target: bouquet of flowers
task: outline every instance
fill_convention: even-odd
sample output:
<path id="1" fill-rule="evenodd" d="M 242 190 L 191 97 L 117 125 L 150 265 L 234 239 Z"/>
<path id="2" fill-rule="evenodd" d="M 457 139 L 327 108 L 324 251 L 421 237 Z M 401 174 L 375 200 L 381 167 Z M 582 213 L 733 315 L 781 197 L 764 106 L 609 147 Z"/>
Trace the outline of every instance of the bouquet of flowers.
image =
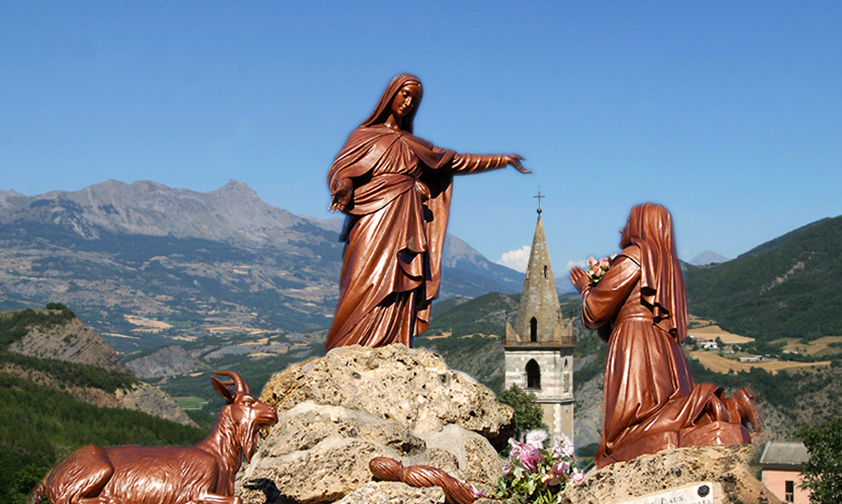
<path id="1" fill-rule="evenodd" d="M 542 430 L 534 430 L 526 433 L 526 440 L 517 441 L 511 438 L 509 440 L 511 450 L 503 469 L 504 475 L 499 479 L 495 496 L 502 499 L 513 498 L 520 502 L 544 504 L 558 503 L 568 484 L 580 482 L 585 476 L 579 468 L 572 441 L 564 434 L 553 437 L 551 448 L 544 449 L 544 443 L 549 436 Z"/>
<path id="2" fill-rule="evenodd" d="M 612 254 L 611 256 L 602 258 L 598 260 L 592 256 L 588 258 L 588 268 L 584 270 L 588 277 L 589 283 L 592 287 L 598 284 L 602 277 L 616 258 L 618 254 Z"/>

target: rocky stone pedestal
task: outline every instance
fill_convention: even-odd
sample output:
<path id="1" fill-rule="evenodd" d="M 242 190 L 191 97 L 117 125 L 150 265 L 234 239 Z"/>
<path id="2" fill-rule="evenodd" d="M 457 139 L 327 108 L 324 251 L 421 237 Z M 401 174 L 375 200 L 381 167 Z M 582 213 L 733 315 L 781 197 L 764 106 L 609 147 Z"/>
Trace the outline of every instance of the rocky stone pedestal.
<path id="1" fill-rule="evenodd" d="M 445 502 L 439 489 L 418 490 L 399 483 L 374 483 L 368 465 L 372 458 L 380 456 L 394 458 L 406 465 L 424 464 L 440 468 L 460 479 L 491 483 L 502 473 L 502 462 L 494 446 L 504 446 L 513 429 L 512 409 L 498 402 L 490 390 L 465 374 L 448 368 L 441 357 L 424 349 L 409 349 L 401 344 L 380 348 L 354 346 L 335 349 L 322 358 L 312 358 L 274 375 L 265 386 L 260 399 L 278 410 L 279 421 L 268 433 L 251 462 L 239 470 L 236 493 L 248 504 L 356 502 Z"/>
<path id="2" fill-rule="evenodd" d="M 724 447 L 695 447 L 666 451 L 651 455 L 644 455 L 628 462 L 616 463 L 587 475 L 583 482 L 569 488 L 562 498 L 562 504 L 583 504 L 662 503 L 681 502 L 687 504 L 781 504 L 780 500 L 771 493 L 757 478 L 750 464 L 753 459 L 753 445 L 737 445 Z M 659 495 L 674 490 L 691 487 L 697 483 L 707 483 L 710 491 L 706 490 L 694 500 L 682 496 L 672 497 Z"/>

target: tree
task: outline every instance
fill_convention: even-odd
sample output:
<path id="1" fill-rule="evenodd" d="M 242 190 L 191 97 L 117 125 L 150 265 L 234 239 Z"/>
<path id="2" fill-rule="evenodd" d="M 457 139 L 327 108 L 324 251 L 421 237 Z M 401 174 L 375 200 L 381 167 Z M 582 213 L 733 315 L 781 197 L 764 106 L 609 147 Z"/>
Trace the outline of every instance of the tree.
<path id="1" fill-rule="evenodd" d="M 525 391 L 516 385 L 512 385 L 509 389 L 504 390 L 499 396 L 499 402 L 509 405 L 514 409 L 515 430 L 515 437 L 518 438 L 524 433 L 531 430 L 538 429 L 548 430 L 547 426 L 543 423 L 543 411 L 534 393 L 530 391 Z"/>
<path id="2" fill-rule="evenodd" d="M 800 488 L 811 491 L 810 501 L 814 504 L 837 504 L 842 502 L 842 417 L 831 417 L 822 427 L 804 426 L 798 431 L 798 435 L 803 441 L 808 450 L 810 458 L 802 467 L 802 472 L 804 480 Z"/>

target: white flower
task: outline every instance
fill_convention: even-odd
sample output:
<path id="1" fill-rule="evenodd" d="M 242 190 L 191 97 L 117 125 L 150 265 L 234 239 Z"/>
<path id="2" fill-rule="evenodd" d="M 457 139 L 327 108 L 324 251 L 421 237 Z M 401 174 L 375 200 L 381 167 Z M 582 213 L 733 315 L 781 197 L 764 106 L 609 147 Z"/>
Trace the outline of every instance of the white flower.
<path id="1" fill-rule="evenodd" d="M 543 447 L 543 443 L 548 437 L 547 433 L 541 429 L 538 429 L 527 432 L 526 437 L 526 443 L 537 448 L 542 449 Z"/>
<path id="2" fill-rule="evenodd" d="M 555 456 L 559 458 L 570 457 L 575 457 L 575 448 L 573 443 L 565 434 L 555 435 L 553 442 L 553 446 L 552 448 Z"/>

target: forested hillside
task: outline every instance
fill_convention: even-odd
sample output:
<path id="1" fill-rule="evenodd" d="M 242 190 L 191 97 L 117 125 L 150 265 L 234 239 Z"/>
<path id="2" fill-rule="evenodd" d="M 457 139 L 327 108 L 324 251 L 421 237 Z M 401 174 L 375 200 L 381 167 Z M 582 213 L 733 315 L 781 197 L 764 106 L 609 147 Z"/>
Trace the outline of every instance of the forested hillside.
<path id="1" fill-rule="evenodd" d="M 731 261 L 706 267 L 688 268 L 686 276 L 689 309 L 693 314 L 716 321 L 726 330 L 766 342 L 785 337 L 812 340 L 825 336 L 842 336 L 842 257 L 842 216 L 815 222 L 762 245 Z"/>
<path id="2" fill-rule="evenodd" d="M 25 310 L 0 314 L 0 466 L 3 476 L 0 480 L 0 503 L 21 504 L 26 494 L 56 462 L 84 444 L 93 443 L 105 446 L 120 444 L 159 444 L 190 445 L 202 439 L 205 431 L 127 409 L 97 407 L 71 395 L 71 391 L 90 401 L 107 397 L 119 389 L 129 389 L 138 384 L 138 379 L 128 373 L 96 366 L 9 352 L 9 346 L 25 338 L 33 330 L 47 330 L 76 320 L 75 314 L 62 305 L 51 305 L 49 310 Z M 72 334 L 66 334 L 66 343 L 71 344 L 74 338 Z"/>

